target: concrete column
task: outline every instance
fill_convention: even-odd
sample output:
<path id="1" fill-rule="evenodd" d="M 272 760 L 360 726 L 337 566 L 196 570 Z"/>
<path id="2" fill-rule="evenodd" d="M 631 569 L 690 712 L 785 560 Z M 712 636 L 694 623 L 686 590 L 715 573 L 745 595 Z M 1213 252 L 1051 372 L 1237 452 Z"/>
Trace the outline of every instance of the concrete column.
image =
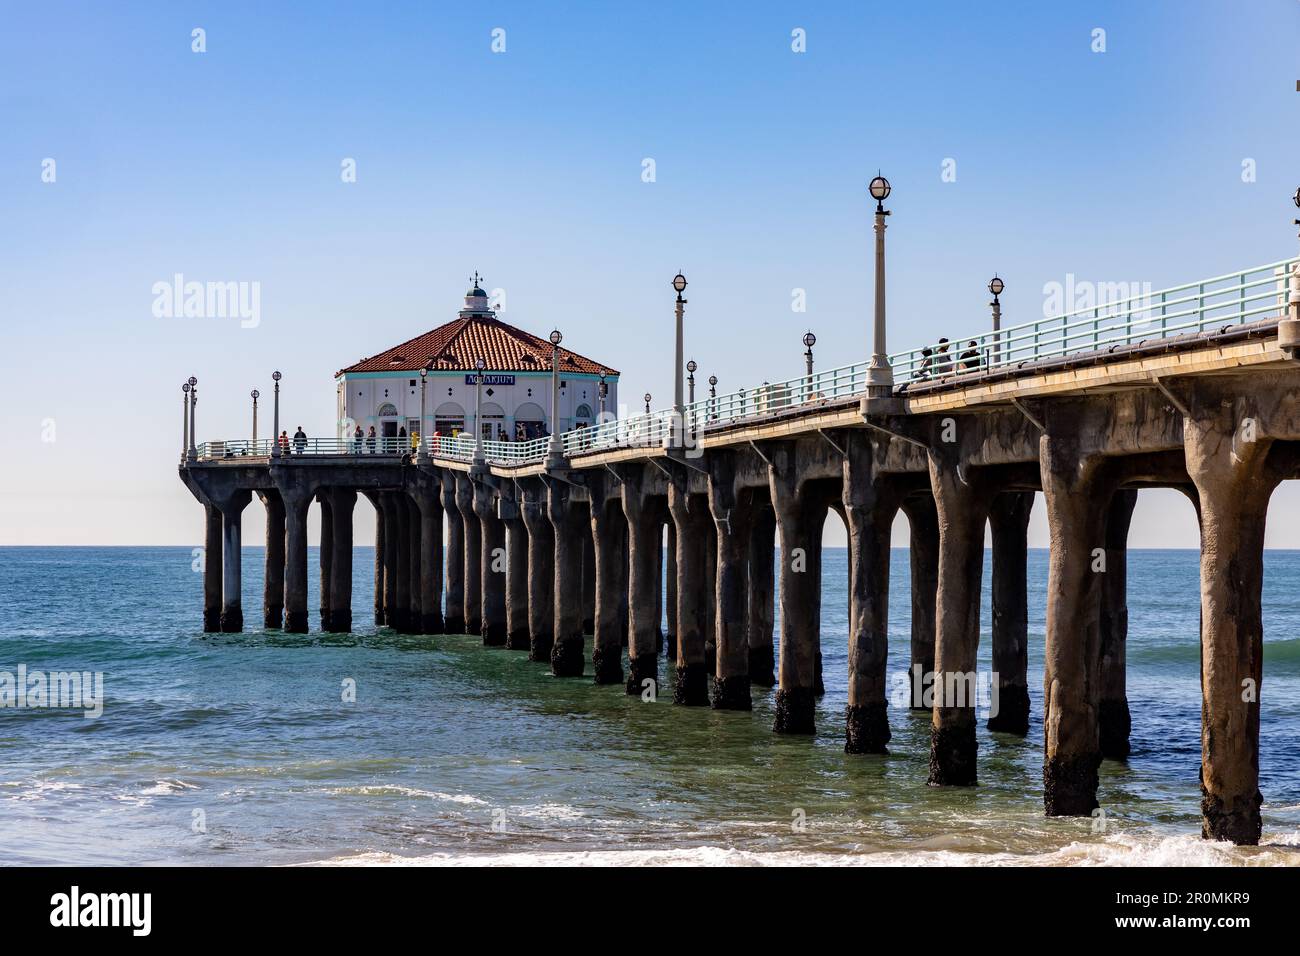
<path id="1" fill-rule="evenodd" d="M 221 503 L 222 529 L 222 600 L 220 620 L 221 631 L 227 633 L 243 631 L 242 600 L 241 596 L 242 580 L 241 572 L 242 560 L 242 512 L 251 498 L 251 491 L 234 492 L 227 500 Z"/>
<path id="2" fill-rule="evenodd" d="M 1044 716 L 1045 738 L 1044 797 L 1047 816 L 1088 815 L 1096 808 L 1100 754 L 1097 714 L 1100 700 L 1100 598 L 1103 574 L 1097 558 L 1104 553 L 1104 518 L 1113 490 L 1106 460 L 1079 454 L 1076 437 L 1054 438 L 1044 435 L 1040 448 L 1040 462 L 1051 544 L 1049 564 L 1044 675 Z"/>
<path id="3" fill-rule="evenodd" d="M 490 484 L 481 480 L 473 482 L 473 507 L 480 529 L 481 634 L 484 645 L 503 646 L 506 640 L 506 582 L 505 527 L 496 512 L 496 491 Z"/>
<path id="4" fill-rule="evenodd" d="M 622 529 L 626 524 L 616 485 L 610 476 L 592 475 L 587 485 L 591 496 L 590 515 L 590 533 L 587 537 L 593 547 L 592 562 L 594 574 L 593 664 L 596 684 L 622 684 L 624 680 L 622 668 L 622 629 L 619 618 L 621 604 L 619 590 L 621 575 L 618 566 L 626 561 L 626 553 L 622 545 Z"/>
<path id="5" fill-rule="evenodd" d="M 629 646 L 630 624 L 629 583 L 630 567 L 630 558 L 626 518 L 624 515 L 624 521 L 615 523 L 620 557 L 617 568 L 619 577 L 617 587 L 619 599 L 619 617 L 620 645 L 625 648 Z M 621 494 L 619 504 L 621 515 Z"/>
<path id="6" fill-rule="evenodd" d="M 555 580 L 554 569 L 555 535 L 548 513 L 547 502 L 547 489 L 540 479 L 529 479 L 522 484 L 521 513 L 528 536 L 528 604 L 529 660 L 536 662 L 549 662 L 554 645 L 555 607 Z"/>
<path id="7" fill-rule="evenodd" d="M 659 584 L 656 574 L 663 525 L 659 507 L 643 489 L 638 480 L 626 477 L 621 487 L 623 510 L 627 520 L 627 545 L 629 561 L 628 593 L 629 597 L 629 641 L 628 646 L 629 672 L 625 688 L 628 694 L 642 694 L 648 681 L 653 681 L 657 696 L 658 676 L 657 643 L 659 625 L 656 596 Z"/>
<path id="8" fill-rule="evenodd" d="M 349 633 L 352 629 L 353 524 L 353 516 L 357 493 L 354 489 L 340 488 L 331 492 L 330 508 L 333 556 L 330 566 L 330 620 L 326 629 L 341 633 Z"/>
<path id="9" fill-rule="evenodd" d="M 704 647 L 706 672 L 711 675 L 716 674 L 716 616 L 717 604 L 715 599 L 717 584 L 718 558 L 718 547 L 716 526 L 711 520 L 707 525 L 706 538 L 704 591 L 706 596 L 704 603 Z"/>
<path id="10" fill-rule="evenodd" d="M 582 560 L 583 564 L 582 579 L 582 629 L 585 634 L 594 634 L 595 620 L 596 586 L 596 560 L 594 550 L 594 543 L 590 537 L 583 537 Z"/>
<path id="11" fill-rule="evenodd" d="M 366 493 L 367 498 L 374 508 L 376 532 L 374 566 L 374 621 L 377 626 L 382 626 L 385 620 L 384 613 L 384 562 L 386 550 L 385 541 L 385 521 L 384 510 L 378 493 Z"/>
<path id="12" fill-rule="evenodd" d="M 457 473 L 456 478 L 456 502 L 462 516 L 464 529 L 464 594 L 465 634 L 482 635 L 482 533 L 481 522 L 477 519 L 473 509 L 473 483 L 467 474 Z"/>
<path id="13" fill-rule="evenodd" d="M 826 507 L 814 508 L 808 499 L 809 490 L 800 485 L 793 446 L 785 445 L 774 448 L 770 457 L 769 482 L 780 546 L 779 600 L 781 615 L 781 632 L 774 730 L 781 734 L 814 734 L 816 660 L 819 647 L 818 623 L 816 617 L 818 581 L 813 544 L 820 540 Z"/>
<path id="14" fill-rule="evenodd" d="M 709 704 L 709 685 L 704 646 L 706 619 L 705 603 L 714 598 L 707 591 L 707 539 L 708 525 L 711 521 L 706 497 L 688 492 L 682 483 L 675 480 L 669 484 L 668 499 L 669 511 L 676 530 L 677 612 L 676 616 L 677 638 L 676 677 L 674 688 L 674 703 L 696 706 Z"/>
<path id="15" fill-rule="evenodd" d="M 675 662 L 678 656 L 677 641 L 678 625 L 677 616 L 678 601 L 677 536 L 675 524 L 670 518 L 666 523 L 665 542 L 664 547 L 656 552 L 656 648 L 665 652 L 669 662 Z M 666 607 L 666 631 L 663 627 Z"/>
<path id="16" fill-rule="evenodd" d="M 750 537 L 747 612 L 747 634 L 749 658 L 749 676 L 752 684 L 764 687 L 772 687 L 776 684 L 773 636 L 774 616 L 775 514 L 769 503 L 755 508 Z"/>
<path id="17" fill-rule="evenodd" d="M 1106 571 L 1102 586 L 1100 617 L 1100 700 L 1098 714 L 1100 751 L 1103 758 L 1126 760 L 1130 751 L 1129 740 L 1131 721 L 1126 692 L 1126 643 L 1128 619 L 1127 598 L 1127 542 L 1131 519 L 1138 495 L 1137 489 L 1120 489 L 1114 493 L 1105 517 L 1105 547 Z"/>
<path id="18" fill-rule="evenodd" d="M 399 497 L 406 515 L 409 548 L 408 569 L 409 600 L 407 607 L 407 624 L 409 633 L 416 634 L 422 633 L 422 625 L 424 609 L 422 601 L 422 580 L 423 560 L 421 555 L 422 535 L 422 519 L 418 505 L 408 492 Z"/>
<path id="19" fill-rule="evenodd" d="M 1027 597 L 1027 530 L 1035 496 L 1033 491 L 1008 491 L 995 496 L 989 514 L 992 549 L 992 669 L 998 682 L 997 713 L 990 711 L 987 729 L 1024 736 L 1028 733 L 1030 708 L 1027 681 L 1028 604 Z"/>
<path id="20" fill-rule="evenodd" d="M 401 633 L 408 633 L 412 632 L 411 615 L 411 545 L 412 531 L 408 513 L 406 495 L 400 492 L 394 492 L 390 495 L 396 526 L 396 550 L 395 573 L 396 577 L 395 596 L 395 629 Z"/>
<path id="21" fill-rule="evenodd" d="M 285 631 L 289 633 L 307 633 L 309 629 L 307 595 L 308 556 L 307 537 L 307 515 L 312 496 L 309 491 L 288 492 L 285 488 L 281 488 L 281 497 L 284 502 L 286 527 L 285 579 Z"/>
<path id="22" fill-rule="evenodd" d="M 444 565 L 443 541 L 442 537 L 444 513 L 439 488 L 436 483 L 431 487 L 422 485 L 413 495 L 420 521 L 420 603 L 421 611 L 420 630 L 422 634 L 441 634 L 446 631 L 442 607 L 442 596 Z"/>
<path id="23" fill-rule="evenodd" d="M 331 490 L 322 490 L 316 494 L 320 512 L 320 542 L 318 552 L 319 582 L 318 589 L 320 630 L 324 632 L 334 631 L 332 615 L 331 596 L 332 564 L 334 556 L 333 539 L 334 526 L 332 521 Z"/>
<path id="24" fill-rule="evenodd" d="M 520 497 L 517 493 L 510 498 L 512 517 L 504 521 L 506 552 L 507 556 L 506 603 L 506 649 L 529 650 L 530 644 L 528 607 L 529 601 L 529 543 L 527 530 L 522 517 Z"/>
<path id="25" fill-rule="evenodd" d="M 399 631 L 401 627 L 398 594 L 398 581 L 399 551 L 403 545 L 401 516 L 399 515 L 393 493 L 383 492 L 381 498 L 384 514 L 385 537 L 384 572 L 384 619 L 387 626 Z"/>
<path id="26" fill-rule="evenodd" d="M 846 449 L 842 490 L 842 507 L 849 534 L 850 619 L 848 660 L 849 680 L 845 752 L 886 754 L 890 735 L 887 700 L 888 610 L 891 530 L 900 502 L 885 480 L 874 473 L 874 446 L 865 431 L 845 435 Z"/>
<path id="27" fill-rule="evenodd" d="M 548 512 L 554 531 L 554 642 L 550 660 L 552 674 L 558 677 L 582 677 L 585 667 L 582 625 L 582 558 L 583 538 L 590 535 L 589 515 L 583 513 L 583 503 L 571 499 L 571 485 L 554 479 L 548 487 Z"/>
<path id="28" fill-rule="evenodd" d="M 1261 834 L 1259 772 L 1260 691 L 1262 679 L 1263 638 L 1261 599 L 1265 521 L 1271 494 L 1281 477 L 1295 475 L 1294 452 L 1263 437 L 1247 438 L 1244 422 L 1258 429 L 1259 414 L 1243 397 L 1213 394 L 1188 403 L 1196 406 L 1192 415 L 1184 415 L 1184 447 L 1188 471 L 1200 501 L 1201 555 L 1202 814 L 1204 838 L 1256 846 Z"/>
<path id="29" fill-rule="evenodd" d="M 285 516 L 284 507 L 278 492 L 272 489 L 258 491 L 266 513 L 265 537 L 264 589 L 263 604 L 264 628 L 270 630 L 281 630 L 284 625 Z"/>
<path id="30" fill-rule="evenodd" d="M 718 452 L 711 456 L 709 462 L 709 506 L 713 521 L 714 565 L 712 600 L 708 603 L 713 606 L 715 648 L 711 703 L 714 709 L 751 710 L 748 632 L 746 616 L 748 583 L 750 535 L 753 510 L 751 489 L 736 489 L 734 459 L 730 453 Z"/>
<path id="31" fill-rule="evenodd" d="M 444 558 L 446 604 L 444 626 L 446 634 L 457 634 L 465 632 L 464 579 L 465 556 L 464 551 L 464 523 L 456 501 L 456 481 L 452 472 L 444 471 L 440 475 L 442 511 L 446 525 L 446 548 Z"/>
<path id="32" fill-rule="evenodd" d="M 807 550 L 809 571 L 817 585 L 811 591 L 812 601 L 812 629 L 815 639 L 814 676 L 814 694 L 818 697 L 824 696 L 825 692 L 823 677 L 823 661 L 820 643 L 821 634 L 820 630 L 822 595 L 821 583 L 822 577 L 822 558 L 824 525 L 829 509 L 824 507 L 820 511 L 820 517 L 815 519 L 817 523 L 815 531 L 809 541 Z"/>
<path id="33" fill-rule="evenodd" d="M 940 531 L 936 615 L 935 658 L 929 784 L 934 785 L 972 785 L 977 783 L 975 697 L 976 656 L 978 647 L 984 532 L 990 497 L 973 477 L 958 473 L 955 461 L 932 451 L 929 456 L 929 471 Z"/>
<path id="34" fill-rule="evenodd" d="M 220 508 L 205 502 L 205 535 L 203 575 L 204 598 L 203 631 L 209 633 L 220 632 L 220 622 L 222 595 L 222 522 Z"/>
<path id="35" fill-rule="evenodd" d="M 911 709 L 931 711 L 933 706 L 924 704 L 924 676 L 934 672 L 935 658 L 936 611 L 939 556 L 939 531 L 936 507 L 932 495 L 928 494 L 906 498 L 902 506 L 909 520 L 910 534 L 911 651 L 909 672 L 911 677 Z"/>

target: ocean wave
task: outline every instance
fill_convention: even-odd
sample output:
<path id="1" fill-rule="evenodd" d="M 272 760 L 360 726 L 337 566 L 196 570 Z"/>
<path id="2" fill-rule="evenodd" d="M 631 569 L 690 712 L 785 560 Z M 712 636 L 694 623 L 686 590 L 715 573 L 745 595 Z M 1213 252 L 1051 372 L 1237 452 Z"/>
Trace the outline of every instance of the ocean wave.
<path id="1" fill-rule="evenodd" d="M 1266 835 L 1264 845 L 1252 849 L 1205 841 L 1194 835 L 1152 838 L 1121 834 L 1090 843 L 1077 842 L 1049 852 L 1024 854 L 910 850 L 869 851 L 847 854 L 794 850 L 765 852 L 712 846 L 654 849 L 555 851 L 523 850 L 512 852 L 470 853 L 437 852 L 414 857 L 382 852 L 367 852 L 334 857 L 305 865 L 324 866 L 862 866 L 1149 866 L 1153 867 L 1300 866 L 1300 832 Z"/>

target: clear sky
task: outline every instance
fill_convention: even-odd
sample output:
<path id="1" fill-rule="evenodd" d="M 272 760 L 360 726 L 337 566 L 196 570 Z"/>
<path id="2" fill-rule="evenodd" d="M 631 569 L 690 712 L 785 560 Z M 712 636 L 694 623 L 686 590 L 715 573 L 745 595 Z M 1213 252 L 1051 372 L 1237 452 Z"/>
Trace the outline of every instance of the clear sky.
<path id="1" fill-rule="evenodd" d="M 199 438 L 246 436 L 251 387 L 270 395 L 272 369 L 284 371 L 284 424 L 332 436 L 336 369 L 451 319 L 474 269 L 507 294 L 504 318 L 542 335 L 557 324 L 572 347 L 623 372 L 621 395 L 671 398 L 672 276 L 680 267 L 690 280 L 686 350 L 727 389 L 801 373 L 802 332 L 814 328 L 821 368 L 867 356 L 871 313 L 869 178 L 880 168 L 894 184 L 888 237 L 890 344 L 893 350 L 985 327 L 990 275 L 1005 277 L 1004 322 L 1040 317 L 1046 283 L 1079 280 L 1169 285 L 1281 259 L 1297 249 L 1289 197 L 1299 183 L 1300 5 L 1297 1 L 1088 3 L 258 3 L 0 4 L 0 368 L 3 372 L 0 544 L 194 544 L 201 538 L 202 512 L 175 476 L 181 444 L 181 381 L 200 378 Z M 153 287 L 179 273 L 192 280 L 260 283 L 260 322 L 248 329 L 236 318 L 156 318 Z M 1142 492 L 1133 529 L 1134 546 L 1197 546 L 1193 510 L 1174 492 Z M 1270 515 L 1269 546 L 1300 547 L 1300 489 L 1284 485 Z M 245 541 L 261 539 L 261 507 L 247 509 Z M 369 505 L 358 504 L 358 541 L 370 533 Z M 792 289 L 806 289 L 807 313 L 792 312 Z M 206 53 L 192 52 L 194 28 L 205 30 Z M 806 53 L 792 51 L 793 30 L 806 31 Z M 1031 543 L 1045 542 L 1040 502 Z M 356 182 L 343 182 L 344 160 L 356 161 Z M 504 30 L 505 52 L 493 52 L 493 30 Z M 643 182 L 644 159 L 654 160 L 655 182 Z"/>

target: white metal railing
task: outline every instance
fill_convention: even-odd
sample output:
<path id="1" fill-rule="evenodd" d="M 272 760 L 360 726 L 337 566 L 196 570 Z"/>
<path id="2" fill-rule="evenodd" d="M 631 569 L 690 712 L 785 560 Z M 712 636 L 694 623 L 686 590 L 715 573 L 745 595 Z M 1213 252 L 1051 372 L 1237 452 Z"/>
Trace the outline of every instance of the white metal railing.
<path id="1" fill-rule="evenodd" d="M 1133 296 L 1001 329 L 916 348 L 889 356 L 896 387 L 1020 368 L 1037 362 L 1136 345 L 1173 337 L 1223 331 L 1230 327 L 1282 315 L 1286 310 L 1289 276 L 1300 260 L 1293 258 L 1197 282 Z M 863 362 L 698 400 L 684 408 L 680 425 L 671 407 L 563 432 L 560 439 L 566 458 L 621 448 L 666 447 L 679 428 L 694 437 L 710 428 L 863 395 L 869 363 Z M 366 438 L 288 440 L 287 455 L 405 455 L 415 453 L 414 439 Z M 486 461 L 501 464 L 537 463 L 545 459 L 551 439 L 545 437 L 521 442 L 483 441 Z M 197 447 L 201 460 L 271 455 L 272 439 L 205 442 Z M 430 455 L 471 462 L 476 443 L 472 435 L 428 439 Z"/>

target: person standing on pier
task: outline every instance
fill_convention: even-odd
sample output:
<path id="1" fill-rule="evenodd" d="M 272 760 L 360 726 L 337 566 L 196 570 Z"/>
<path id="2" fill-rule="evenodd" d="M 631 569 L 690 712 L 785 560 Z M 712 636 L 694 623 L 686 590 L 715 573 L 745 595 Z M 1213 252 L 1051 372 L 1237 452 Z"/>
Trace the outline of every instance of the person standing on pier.
<path id="1" fill-rule="evenodd" d="M 364 433 L 361 426 L 358 424 L 353 435 L 354 443 L 354 454 L 360 455 L 362 452 L 362 448 L 364 437 Z"/>
<path id="2" fill-rule="evenodd" d="M 299 425 L 293 437 L 293 442 L 296 453 L 300 455 L 305 453 L 307 442 L 307 437 L 301 425 Z"/>

